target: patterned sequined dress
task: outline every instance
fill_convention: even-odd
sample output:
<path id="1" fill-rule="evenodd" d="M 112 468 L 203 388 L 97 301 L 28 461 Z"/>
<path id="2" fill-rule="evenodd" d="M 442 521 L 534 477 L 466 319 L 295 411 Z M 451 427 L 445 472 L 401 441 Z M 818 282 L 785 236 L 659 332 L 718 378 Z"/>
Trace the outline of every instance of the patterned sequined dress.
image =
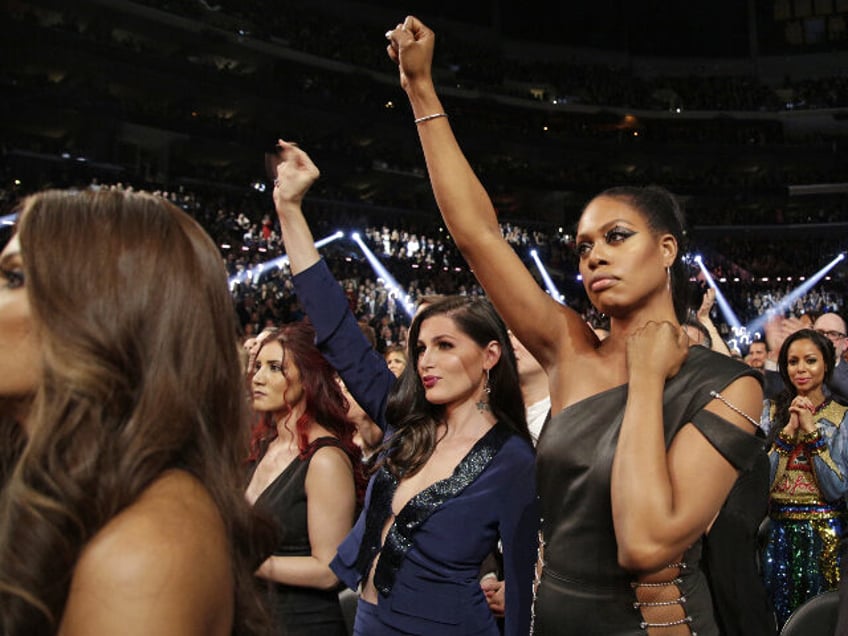
<path id="1" fill-rule="evenodd" d="M 685 554 L 683 564 L 670 564 L 654 587 L 634 587 L 636 576 L 618 566 L 617 545 L 613 524 L 610 496 L 611 469 L 627 396 L 627 385 L 618 386 L 572 405 L 554 416 L 543 431 L 537 449 L 537 479 L 542 509 L 545 563 L 535 609 L 535 636 L 644 636 L 649 623 L 679 623 L 668 628 L 654 627 L 650 634 L 696 634 L 700 636 L 718 636 L 708 584 L 700 568 L 701 542 L 696 542 Z M 663 395 L 664 430 L 667 447 L 685 424 L 691 421 L 720 453 L 739 469 L 746 470 L 764 453 L 763 441 L 703 409 L 712 399 L 710 391 L 720 391 L 741 375 L 751 375 L 751 370 L 741 363 L 699 347 L 693 347 L 680 371 L 666 383 Z M 644 610 L 637 604 L 647 598 L 661 608 L 669 608 L 667 621 L 654 610 Z"/>
<path id="2" fill-rule="evenodd" d="M 839 581 L 839 541 L 846 533 L 846 511 L 843 497 L 848 489 L 848 408 L 827 400 L 815 415 L 817 432 L 788 439 L 782 432 L 776 439 L 769 456 L 771 467 L 771 492 L 769 506 L 770 523 L 762 560 L 764 581 L 781 625 L 785 623 L 792 611 L 809 598 L 823 591 L 836 589 Z M 771 427 L 774 420 L 774 405 L 767 401 L 764 417 Z"/>

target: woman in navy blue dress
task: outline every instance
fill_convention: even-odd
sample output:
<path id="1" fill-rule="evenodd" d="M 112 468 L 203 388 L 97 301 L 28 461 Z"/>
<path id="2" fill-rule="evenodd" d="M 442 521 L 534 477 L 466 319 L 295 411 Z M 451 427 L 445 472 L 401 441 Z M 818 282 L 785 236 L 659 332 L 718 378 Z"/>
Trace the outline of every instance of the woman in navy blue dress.
<path id="1" fill-rule="evenodd" d="M 502 542 L 506 587 L 506 635 L 524 636 L 529 632 L 533 568 L 536 558 L 538 515 L 536 503 L 534 457 L 526 422 L 513 349 L 502 320 L 486 300 L 451 297 L 420 310 L 409 333 L 408 364 L 397 381 L 380 355 L 369 345 L 359 329 L 342 290 L 318 254 L 300 205 L 304 195 L 319 173 L 305 152 L 282 140 L 274 197 L 298 296 L 317 332 L 316 344 L 340 374 L 350 392 L 370 418 L 387 433 L 382 459 L 366 493 L 365 510 L 330 566 L 345 584 L 361 591 L 354 632 L 370 636 L 385 634 L 500 634 L 478 580 L 481 562 Z"/>
<path id="2" fill-rule="evenodd" d="M 498 634 L 498 628 L 477 579 L 482 561 L 502 542 L 507 596 L 505 634 L 526 634 L 529 628 L 531 585 L 538 524 L 535 502 L 534 458 L 518 384 L 514 355 L 503 323 L 486 300 L 450 296 L 421 310 L 410 328 L 410 363 L 390 396 L 386 414 L 391 433 L 366 496 L 366 509 L 331 565 L 345 584 L 361 590 L 354 632 L 358 634 Z"/>

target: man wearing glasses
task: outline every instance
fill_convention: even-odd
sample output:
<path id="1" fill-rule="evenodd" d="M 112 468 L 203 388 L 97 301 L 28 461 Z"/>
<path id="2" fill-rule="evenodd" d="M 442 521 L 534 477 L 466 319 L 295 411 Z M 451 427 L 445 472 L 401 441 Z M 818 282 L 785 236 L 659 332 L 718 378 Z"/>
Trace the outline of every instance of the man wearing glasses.
<path id="1" fill-rule="evenodd" d="M 834 345 L 836 352 L 836 366 L 828 386 L 831 390 L 832 396 L 835 400 L 845 403 L 848 396 L 848 363 L 843 357 L 848 346 L 848 338 L 846 334 L 846 323 L 842 317 L 834 313 L 825 313 L 814 322 L 814 329 L 829 338 Z M 839 607 L 836 634 L 848 634 L 848 538 L 843 537 L 840 543 L 840 558 Z"/>
<path id="2" fill-rule="evenodd" d="M 827 386 L 831 391 L 832 396 L 837 402 L 848 403 L 848 364 L 843 357 L 848 346 L 848 338 L 846 334 L 846 324 L 842 317 L 835 313 L 824 313 L 814 322 L 813 329 L 830 339 L 834 346 L 836 353 L 836 366 L 830 381 Z"/>

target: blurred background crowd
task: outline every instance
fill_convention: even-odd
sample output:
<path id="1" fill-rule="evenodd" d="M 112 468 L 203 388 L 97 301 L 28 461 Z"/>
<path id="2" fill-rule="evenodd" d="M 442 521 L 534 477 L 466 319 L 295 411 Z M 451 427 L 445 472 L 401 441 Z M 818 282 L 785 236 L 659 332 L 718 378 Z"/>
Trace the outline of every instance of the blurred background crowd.
<path id="1" fill-rule="evenodd" d="M 373 327 L 379 349 L 404 342 L 409 319 L 405 306 L 430 293 L 482 293 L 441 222 L 429 188 L 410 113 L 397 86 L 396 71 L 383 52 L 383 30 L 401 18 L 391 2 L 286 2 L 284 9 L 267 0 L 11 1 L 3 5 L 0 77 L 4 94 L 0 124 L 0 203 L 8 216 L 22 195 L 46 187 L 114 185 L 159 191 L 199 220 L 218 244 L 230 274 L 232 294 L 245 335 L 302 316 L 285 264 L 273 260 L 283 254 L 262 156 L 280 136 L 306 146 L 324 172 L 306 204 L 315 237 L 345 234 L 321 249 L 359 318 Z M 590 308 L 577 275 L 573 230 L 583 203 L 609 184 L 661 184 L 681 196 L 690 218 L 689 253 L 700 257 L 728 301 L 735 319 L 713 308 L 718 331 L 743 353 L 750 337 L 731 330 L 734 319 L 745 325 L 769 311 L 795 316 L 846 311 L 846 264 L 841 260 L 814 287 L 785 307 L 781 299 L 844 252 L 848 243 L 848 50 L 845 3 L 762 0 L 718 4 L 704 20 L 700 50 L 669 36 L 648 38 L 645 25 L 661 26 L 661 15 L 607 14 L 604 31 L 581 28 L 592 16 L 575 9 L 558 8 L 555 22 L 573 26 L 551 39 L 550 26 L 527 25 L 496 0 L 476 12 L 434 1 L 420 10 L 440 34 L 435 71 L 453 126 L 498 209 L 504 234 L 533 272 L 539 271 L 530 253 L 534 249 L 564 300 L 598 327 L 605 321 Z M 357 232 L 398 283 L 375 272 L 350 233 Z M 706 284 L 693 261 L 693 296 Z M 623 3 L 600 2 L 597 12 Z"/>

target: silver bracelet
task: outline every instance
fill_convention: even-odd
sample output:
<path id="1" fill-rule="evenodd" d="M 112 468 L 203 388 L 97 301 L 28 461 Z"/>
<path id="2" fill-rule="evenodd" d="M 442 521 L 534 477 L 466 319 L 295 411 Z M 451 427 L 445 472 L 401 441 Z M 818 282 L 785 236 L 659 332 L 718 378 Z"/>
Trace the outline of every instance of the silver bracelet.
<path id="1" fill-rule="evenodd" d="M 443 117 L 447 118 L 449 116 L 444 111 L 440 113 L 436 113 L 420 117 L 414 120 L 414 124 L 418 125 L 419 124 L 434 119 Z"/>

